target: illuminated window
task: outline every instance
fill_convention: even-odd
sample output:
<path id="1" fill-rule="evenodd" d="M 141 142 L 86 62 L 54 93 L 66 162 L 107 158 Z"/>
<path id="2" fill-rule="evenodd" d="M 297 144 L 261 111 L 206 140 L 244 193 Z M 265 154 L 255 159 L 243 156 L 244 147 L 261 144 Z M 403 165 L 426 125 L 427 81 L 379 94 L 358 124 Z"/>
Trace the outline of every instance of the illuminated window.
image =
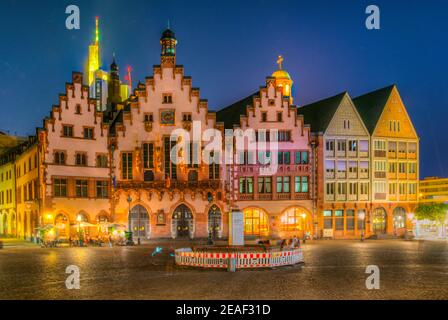
<path id="1" fill-rule="evenodd" d="M 133 179 L 132 172 L 132 152 L 125 152 L 123 153 L 122 154 L 121 171 L 122 179 L 125 180 L 131 180 Z"/>
<path id="2" fill-rule="evenodd" d="M 245 225 L 244 230 L 246 235 L 267 235 L 269 230 L 268 227 L 268 219 L 267 215 L 264 211 L 254 208 L 244 210 Z"/>
<path id="3" fill-rule="evenodd" d="M 288 210 L 281 216 L 281 227 L 282 231 L 303 231 L 307 230 L 307 215 L 305 211 L 303 209 L 299 208 L 292 208 Z"/>
<path id="4" fill-rule="evenodd" d="M 88 181 L 86 180 L 77 180 L 75 181 L 76 189 L 76 197 L 81 198 L 87 198 L 88 196 Z"/>

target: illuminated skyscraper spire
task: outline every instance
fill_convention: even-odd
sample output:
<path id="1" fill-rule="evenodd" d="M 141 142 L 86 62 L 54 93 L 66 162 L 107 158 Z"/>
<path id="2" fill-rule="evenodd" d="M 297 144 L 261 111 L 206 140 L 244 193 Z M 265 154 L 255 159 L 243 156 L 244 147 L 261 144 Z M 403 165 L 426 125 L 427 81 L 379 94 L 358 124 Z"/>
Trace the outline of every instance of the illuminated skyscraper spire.
<path id="1" fill-rule="evenodd" d="M 89 46 L 89 52 L 87 69 L 88 77 L 88 84 L 90 87 L 95 79 L 95 73 L 100 67 L 100 57 L 99 36 L 99 19 L 97 16 L 95 21 L 96 25 L 95 32 L 95 42 Z"/>
<path id="2" fill-rule="evenodd" d="M 95 39 L 96 45 L 99 45 L 99 19 L 100 18 L 96 17 L 96 28 L 95 32 L 96 36 Z"/>

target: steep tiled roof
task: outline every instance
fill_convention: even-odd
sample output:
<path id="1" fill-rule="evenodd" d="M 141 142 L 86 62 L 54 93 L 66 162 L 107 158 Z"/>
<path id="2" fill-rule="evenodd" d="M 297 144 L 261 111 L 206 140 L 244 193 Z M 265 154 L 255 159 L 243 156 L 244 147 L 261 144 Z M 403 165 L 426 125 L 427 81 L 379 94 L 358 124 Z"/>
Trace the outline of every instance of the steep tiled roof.
<path id="1" fill-rule="evenodd" d="M 389 97 L 394 89 L 395 85 L 392 85 L 363 95 L 362 95 L 353 99 L 353 101 L 367 128 L 371 134 L 372 134 L 380 117 Z"/>
<path id="2" fill-rule="evenodd" d="M 257 93 L 252 94 L 247 97 L 232 104 L 216 112 L 216 116 L 217 122 L 223 122 L 226 129 L 232 129 L 234 125 L 240 125 L 240 115 L 246 115 L 246 106 L 252 106 L 253 98 L 259 96 L 259 92 L 255 92 Z"/>
<path id="3" fill-rule="evenodd" d="M 337 109 L 341 103 L 343 98 L 348 92 L 344 92 L 337 95 L 303 106 L 297 109 L 297 113 L 304 116 L 304 120 L 305 124 L 310 124 L 312 132 L 325 132 L 327 128 Z"/>

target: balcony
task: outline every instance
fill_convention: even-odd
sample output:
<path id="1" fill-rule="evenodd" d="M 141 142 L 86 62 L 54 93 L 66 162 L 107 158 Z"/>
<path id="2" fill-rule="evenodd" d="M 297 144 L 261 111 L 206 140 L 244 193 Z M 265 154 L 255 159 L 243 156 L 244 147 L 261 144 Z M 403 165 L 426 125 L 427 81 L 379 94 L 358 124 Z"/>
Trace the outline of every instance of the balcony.
<path id="1" fill-rule="evenodd" d="M 353 158 L 357 157 L 357 151 L 348 151 L 347 156 Z"/>
<path id="2" fill-rule="evenodd" d="M 273 174 L 277 173 L 281 174 L 286 173 L 293 173 L 297 174 L 304 173 L 311 173 L 311 166 L 310 164 L 286 165 L 278 164 L 276 170 Z M 270 167 L 269 165 L 257 165 L 235 165 L 235 172 L 245 174 L 259 174 L 262 169 L 268 171 Z"/>
<path id="3" fill-rule="evenodd" d="M 408 153 L 407 156 L 408 159 L 416 159 L 417 158 L 416 153 Z"/>
<path id="4" fill-rule="evenodd" d="M 185 181 L 171 180 L 168 188 L 166 181 L 153 181 L 149 182 L 137 181 L 118 181 L 116 189 L 171 189 L 208 189 L 223 189 L 223 184 L 221 180 L 213 180 L 197 181 L 193 182 Z"/>
<path id="5" fill-rule="evenodd" d="M 359 201 L 368 201 L 369 199 L 369 198 L 368 194 L 360 194 L 359 197 Z"/>
<path id="6" fill-rule="evenodd" d="M 335 200 L 335 196 L 333 195 L 325 195 L 325 201 L 334 201 Z"/>
<path id="7" fill-rule="evenodd" d="M 397 157 L 397 153 L 394 151 L 389 151 L 388 154 L 388 158 L 393 159 L 395 159 Z"/>
<path id="8" fill-rule="evenodd" d="M 378 179 L 382 179 L 386 178 L 386 172 L 380 171 L 381 172 L 376 172 L 374 173 L 374 177 Z"/>
<path id="9" fill-rule="evenodd" d="M 379 157 L 383 158 L 386 157 L 386 151 L 384 150 L 376 150 L 374 151 L 374 155 L 375 157 Z"/>
<path id="10" fill-rule="evenodd" d="M 254 195 L 252 194 L 238 194 L 238 200 L 245 201 L 249 201 L 254 200 Z"/>
<path id="11" fill-rule="evenodd" d="M 347 201 L 348 200 L 349 201 L 357 201 L 358 196 L 355 194 L 349 194 L 348 197 Z"/>
<path id="12" fill-rule="evenodd" d="M 334 171 L 332 172 L 326 172 L 325 174 L 325 178 L 328 179 L 334 179 L 335 177 L 335 175 Z"/>
<path id="13" fill-rule="evenodd" d="M 387 194 L 385 193 L 375 193 L 374 196 L 375 200 L 386 200 L 387 196 Z"/>
<path id="14" fill-rule="evenodd" d="M 271 201 L 292 200 L 309 200 L 310 198 L 309 193 L 287 193 L 265 194 L 258 194 L 254 193 L 256 194 L 238 194 L 237 196 L 237 200 L 242 201 Z"/>
<path id="15" fill-rule="evenodd" d="M 369 156 L 369 155 L 368 151 L 360 151 L 359 153 L 359 157 L 364 158 L 368 158 Z"/>
<path id="16" fill-rule="evenodd" d="M 362 179 L 368 179 L 369 177 L 369 173 L 367 172 L 360 172 L 359 178 Z"/>
<path id="17" fill-rule="evenodd" d="M 357 172 L 349 172 L 348 174 L 348 178 L 351 179 L 357 179 L 358 175 Z"/>
<path id="18" fill-rule="evenodd" d="M 346 177 L 346 172 L 344 171 L 340 171 L 342 172 L 337 172 L 336 177 L 339 179 L 345 179 Z"/>

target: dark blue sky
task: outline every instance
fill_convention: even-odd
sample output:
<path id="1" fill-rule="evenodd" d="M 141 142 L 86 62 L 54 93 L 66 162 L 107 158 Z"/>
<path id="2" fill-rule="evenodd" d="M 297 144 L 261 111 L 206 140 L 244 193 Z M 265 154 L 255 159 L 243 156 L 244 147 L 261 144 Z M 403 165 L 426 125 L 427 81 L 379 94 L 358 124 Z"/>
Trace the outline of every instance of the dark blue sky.
<path id="1" fill-rule="evenodd" d="M 448 1 L 378 1 L 325 1 L 321 0 L 305 1 L 247 1 L 183 1 L 94 0 L 84 1 L 22 1 L 0 0 L 0 106 L 2 113 L 0 120 L 0 130 L 21 134 L 33 134 L 35 126 L 41 126 L 43 117 L 48 115 L 52 105 L 58 103 L 58 94 L 64 91 L 64 83 L 71 80 L 71 70 L 83 71 L 88 45 L 93 38 L 94 16 L 100 16 L 103 64 L 109 65 L 114 51 L 121 67 L 132 64 L 134 82 L 152 74 L 152 65 L 159 63 L 159 37 L 169 19 L 179 41 L 177 62 L 185 66 L 186 74 L 193 77 L 193 85 L 201 88 L 201 97 L 209 99 L 210 109 L 218 109 L 255 91 L 276 68 L 275 60 L 279 53 L 285 57 L 284 66 L 295 80 L 295 103 L 302 105 L 347 90 L 353 97 L 393 83 L 397 84 L 421 140 L 421 176 L 435 175 L 444 176 L 448 174 L 448 136 L 445 132 L 448 113 L 448 44 L 446 19 L 448 14 Z M 381 8 L 381 31 L 368 31 L 364 26 L 366 6 L 374 3 Z M 81 29 L 69 31 L 65 27 L 65 7 L 76 3 L 81 9 Z"/>

